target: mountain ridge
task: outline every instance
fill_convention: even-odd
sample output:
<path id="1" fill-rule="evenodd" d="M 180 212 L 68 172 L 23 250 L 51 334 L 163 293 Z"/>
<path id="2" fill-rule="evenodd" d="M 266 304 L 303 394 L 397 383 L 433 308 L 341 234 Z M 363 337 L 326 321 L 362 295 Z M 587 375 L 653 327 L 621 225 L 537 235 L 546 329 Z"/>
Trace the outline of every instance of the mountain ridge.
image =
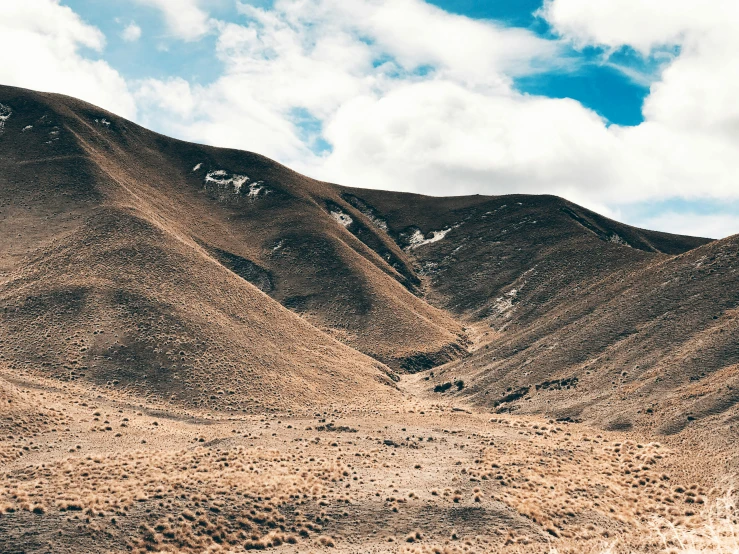
<path id="1" fill-rule="evenodd" d="M 646 286 L 668 270 L 687 277 L 694 252 L 720 252 L 725 264 L 687 287 L 726 291 L 725 312 L 732 310 L 735 286 L 731 278 L 733 238 L 716 241 L 633 228 L 551 195 L 524 195 L 437 197 L 348 187 L 310 179 L 258 154 L 189 143 L 159 135 L 108 112 L 68 97 L 0 86 L 0 103 L 9 110 L 0 139 L 0 232 L 13 238 L 0 258 L 0 296 L 5 360 L 23 370 L 40 371 L 32 348 L 43 350 L 54 375 L 105 384 L 130 380 L 137 395 L 156 394 L 205 408 L 257 409 L 249 388 L 258 382 L 259 406 L 294 395 L 295 402 L 336 401 L 359 392 L 392 399 L 396 373 L 432 370 L 428 388 L 459 380 L 465 385 L 441 394 L 463 396 L 487 409 L 530 412 L 597 421 L 604 426 L 618 425 L 601 406 L 626 385 L 646 392 L 650 371 L 668 371 L 655 362 L 648 371 L 633 371 L 635 348 L 647 359 L 667 358 L 666 347 L 691 348 L 691 337 L 708 329 L 704 316 L 718 307 L 715 295 L 686 306 L 676 285 L 658 298 Z M 696 332 L 677 337 L 670 326 L 636 346 L 637 327 L 655 323 L 662 314 L 685 307 Z M 119 345 L 136 351 L 136 355 L 106 355 L 93 323 L 96 318 L 122 328 Z M 729 372 L 737 360 L 729 339 L 715 343 L 720 353 L 708 372 Z M 600 380 L 590 378 L 584 367 L 610 349 L 619 354 Z M 568 344 L 563 355 L 528 357 L 523 354 L 543 344 Z M 674 378 L 675 388 L 658 394 L 682 407 L 683 380 Z M 45 313 L 62 305 L 78 318 L 52 322 Z M 650 426 L 649 418 L 626 405 L 628 425 Z M 618 305 L 625 295 L 635 296 L 634 305 L 651 306 L 643 316 Z M 35 324 L 48 336 L 38 344 L 23 338 Z M 78 354 L 53 337 L 76 335 Z M 228 380 L 239 382 L 241 388 L 228 395 Z M 181 345 L 160 351 L 157 341 Z M 151 381 L 164 368 L 175 369 Z M 625 370 L 630 379 L 614 379 Z"/>

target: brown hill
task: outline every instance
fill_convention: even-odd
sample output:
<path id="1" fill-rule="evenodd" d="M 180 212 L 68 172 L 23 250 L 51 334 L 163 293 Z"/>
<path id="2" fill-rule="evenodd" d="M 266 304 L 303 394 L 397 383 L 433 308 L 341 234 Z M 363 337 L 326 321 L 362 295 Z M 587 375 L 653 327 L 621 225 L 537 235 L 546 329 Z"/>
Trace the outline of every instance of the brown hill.
<path id="1" fill-rule="evenodd" d="M 3 280 L 0 284 L 0 352 L 13 370 L 40 370 L 63 379 L 82 379 L 201 406 L 241 409 L 338 401 L 354 395 L 387 396 L 394 393 L 384 365 L 340 343 L 264 294 L 259 288 L 237 274 L 251 262 L 226 248 L 248 237 L 236 252 L 265 255 L 262 242 L 272 240 L 246 231 L 248 210 L 257 211 L 247 200 L 242 207 L 218 201 L 217 193 L 188 173 L 173 170 L 155 143 L 162 138 L 72 99 L 3 88 L 2 103 L 12 110 L 0 137 L 2 186 L 0 232 L 10 239 L 2 253 Z M 333 242 L 335 257 L 349 260 L 344 275 L 331 276 L 351 290 L 352 267 L 365 269 L 368 275 L 391 282 L 380 290 L 406 289 L 337 238 Z M 452 327 L 456 323 L 406 292 L 425 312 Z M 429 322 L 429 328 L 453 342 L 453 334 Z M 229 223 L 241 210 L 244 223 Z M 280 288 L 280 276 L 270 277 Z M 320 240 L 331 243 L 331 233 Z M 326 212 L 326 223 L 334 222 Z"/>
<path id="2" fill-rule="evenodd" d="M 379 363 L 335 341 L 283 307 L 206 255 L 193 243 L 188 244 L 135 213 L 101 209 L 80 228 L 30 259 L 3 284 L 0 293 L 5 309 L 2 332 L 13 350 L 6 355 L 17 368 L 41 367 L 62 380 L 88 379 L 159 400 L 234 409 L 318 404 L 343 399 L 347 394 L 384 392 L 390 382 Z"/>
<path id="3" fill-rule="evenodd" d="M 418 272 L 428 281 L 428 299 L 463 320 L 476 340 L 469 356 L 438 369 L 428 387 L 465 397 L 492 410 L 544 413 L 562 418 L 591 420 L 610 428 L 646 427 L 665 433 L 678 432 L 697 420 L 713 416 L 712 422 L 732 426 L 739 397 L 734 383 L 739 355 L 735 314 L 739 303 L 739 281 L 736 277 L 737 236 L 717 242 L 638 229 L 610 220 L 557 197 L 512 195 L 502 197 L 426 198 L 384 192 L 345 189 L 344 196 L 384 225 L 400 244 L 408 244 Z M 416 234 L 416 240 L 442 238 L 416 247 L 409 238 Z"/>
<path id="4" fill-rule="evenodd" d="M 87 104 L 68 98 L 5 88 L 0 101 L 12 109 L 3 137 L 3 195 L 4 213 L 2 230 L 17 236 L 1 264 L 6 268 L 52 238 L 78 227 L 91 212 L 102 206 L 127 208 L 169 230 L 177 238 L 191 240 L 212 257 L 323 330 L 329 330 L 346 343 L 395 367 L 412 366 L 416 357 L 429 356 L 439 362 L 449 360 L 460 351 L 460 324 L 412 294 L 418 283 L 403 252 L 387 237 L 369 228 L 356 232 L 361 241 L 338 220 L 343 202 L 334 187 L 311 180 L 256 154 L 193 145 L 162 137 Z M 361 227 L 360 222 L 349 224 L 352 229 Z"/>
<path id="5" fill-rule="evenodd" d="M 699 384 L 705 384 L 709 407 L 696 409 L 695 419 L 733 402 L 711 375 L 727 372 L 737 363 L 731 310 L 736 307 L 736 285 L 731 264 L 732 240 L 716 242 L 637 229 L 611 220 L 557 197 L 516 195 L 441 198 L 343 187 L 309 179 L 257 154 L 190 144 L 158 135 L 100 109 L 68 97 L 0 87 L 0 101 L 7 116 L 0 139 L 0 233 L 9 239 L 0 256 L 0 354 L 16 369 L 39 371 L 64 379 L 81 379 L 199 406 L 238 409 L 331 402 L 361 393 L 379 398 L 394 394 L 386 375 L 393 371 L 417 371 L 441 365 L 428 387 L 464 380 L 444 394 L 461 394 L 496 410 L 542 411 L 562 417 L 594 419 L 607 426 L 655 425 L 657 410 L 675 410 L 676 424 L 659 417 L 663 431 L 681 429 L 679 409 Z M 722 260 L 709 272 L 694 271 L 714 259 Z"/>
<path id="6" fill-rule="evenodd" d="M 631 265 L 553 296 L 545 312 L 535 319 L 524 300 L 511 306 L 510 325 L 467 359 L 445 367 L 438 380 L 464 379 L 464 392 L 478 402 L 501 411 L 544 412 L 563 418 L 594 420 L 612 429 L 627 429 L 636 425 L 667 433 L 679 432 L 699 419 L 708 418 L 723 425 L 732 425 L 737 418 L 739 346 L 737 335 L 739 331 L 739 283 L 736 272 L 739 265 L 739 237 L 735 236 L 696 248 L 677 257 L 656 257 L 644 263 Z"/>

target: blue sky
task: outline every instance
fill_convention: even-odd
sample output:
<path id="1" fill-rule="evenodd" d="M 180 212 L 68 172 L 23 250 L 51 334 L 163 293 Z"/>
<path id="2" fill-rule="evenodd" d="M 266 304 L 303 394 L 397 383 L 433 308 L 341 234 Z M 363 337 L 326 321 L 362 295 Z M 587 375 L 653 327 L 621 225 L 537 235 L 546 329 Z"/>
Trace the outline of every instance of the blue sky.
<path id="1" fill-rule="evenodd" d="M 205 84 L 215 81 L 223 71 L 223 66 L 214 54 L 216 35 L 208 35 L 197 41 L 187 43 L 168 35 L 162 24 L 162 16 L 155 7 L 133 5 L 128 0 L 62 0 L 86 20 L 103 31 L 108 39 L 103 58 L 125 76 L 132 79 L 150 77 L 163 78 L 180 76 L 194 83 Z M 603 60 L 603 48 L 592 48 L 583 50 L 568 49 L 567 55 L 579 61 L 577 67 L 564 70 L 542 71 L 516 79 L 515 86 L 520 92 L 557 98 L 572 98 L 592 109 L 612 123 L 624 125 L 637 125 L 643 121 L 641 111 L 642 103 L 649 91 L 649 83 L 637 81 Z M 544 0 L 493 0 L 485 2 L 474 0 L 434 0 L 430 3 L 450 13 L 482 20 L 489 20 L 505 26 L 530 29 L 544 38 L 553 38 L 552 28 L 536 13 L 542 6 Z M 238 22 L 244 18 L 235 8 L 235 2 L 214 2 L 213 14 L 227 21 Z M 142 38 L 132 43 L 121 38 L 121 26 L 134 22 L 142 29 Z M 619 58 L 623 66 L 643 71 L 643 61 L 635 57 L 631 60 L 617 53 L 612 58 Z M 258 6 L 271 6 L 269 1 L 249 2 Z M 319 151 L 325 150 L 327 144 L 320 142 Z M 313 129 L 307 129 L 307 133 L 313 133 Z"/>
<path id="2" fill-rule="evenodd" d="M 721 68 L 738 67 L 732 53 L 739 49 L 739 12 L 722 0 L 707 0 L 700 12 L 687 0 L 534 0 L 125 0 L 8 0 L 0 27 L 0 82 L 79 96 L 161 132 L 188 140 L 261 152 L 311 176 L 349 185 L 412 191 L 434 195 L 528 193 L 555 193 L 627 223 L 668 231 L 717 237 L 739 232 L 739 190 L 733 177 L 739 173 L 739 111 L 734 100 L 739 92 L 739 74 Z"/>
<path id="3" fill-rule="evenodd" d="M 182 41 L 168 33 L 162 20 L 162 15 L 156 8 L 120 0 L 65 0 L 61 3 L 70 7 L 86 21 L 100 29 L 106 36 L 106 47 L 98 55 L 126 77 L 132 79 L 152 77 L 159 78 L 178 76 L 203 84 L 214 81 L 223 69 L 213 54 L 217 35 L 206 35 L 196 41 Z M 132 23 L 138 25 L 142 31 L 140 40 L 126 41 L 121 36 L 123 28 Z M 230 19 L 236 19 L 238 15 L 233 5 L 229 4 L 230 9 L 218 10 Z"/>

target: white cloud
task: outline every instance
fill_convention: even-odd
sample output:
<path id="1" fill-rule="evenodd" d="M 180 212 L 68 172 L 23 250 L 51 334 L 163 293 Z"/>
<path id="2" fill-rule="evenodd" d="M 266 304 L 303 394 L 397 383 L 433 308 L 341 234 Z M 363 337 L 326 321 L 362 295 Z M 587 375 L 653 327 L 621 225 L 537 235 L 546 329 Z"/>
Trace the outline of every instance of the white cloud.
<path id="1" fill-rule="evenodd" d="M 525 29 L 507 28 L 492 22 L 475 20 L 451 14 L 419 0 L 278 0 L 272 13 L 279 14 L 294 28 L 310 28 L 314 34 L 337 30 L 351 33 L 354 38 L 361 37 L 370 40 L 374 51 L 390 53 L 403 69 L 409 70 L 426 65 L 437 67 L 447 77 L 473 84 L 497 87 L 509 85 L 511 76 L 528 72 L 532 63 L 545 58 L 551 65 L 558 47 L 555 43 L 540 38 Z M 255 13 L 253 8 L 243 6 L 244 12 Z"/>
<path id="2" fill-rule="evenodd" d="M 580 45 L 598 44 L 614 48 L 630 46 L 646 54 L 658 47 L 677 44 L 692 43 L 701 38 L 710 38 L 718 33 L 734 35 L 739 17 L 739 5 L 733 0 L 704 0 L 698 4 L 691 0 L 600 0 L 596 2 L 588 0 L 545 0 L 545 4 L 539 12 L 560 34 Z"/>
<path id="3" fill-rule="evenodd" d="M 82 46 L 102 52 L 105 37 L 68 9 L 51 0 L 12 1 L 0 21 L 0 80 L 10 84 L 66 92 L 130 116 L 138 110 L 140 123 L 181 138 L 259 152 L 315 177 L 350 185 L 438 194 L 498 194 L 518 192 L 559 194 L 609 215 L 618 214 L 620 206 L 670 197 L 738 199 L 739 149 L 739 64 L 734 63 L 739 47 L 739 17 L 726 17 L 739 9 L 718 0 L 708 1 L 698 10 L 686 0 L 599 0 L 596 9 L 590 0 L 549 0 L 541 11 L 561 36 L 561 41 L 544 40 L 531 33 L 449 14 L 418 0 L 277 0 L 270 10 L 239 3 L 240 23 L 213 21 L 196 0 L 135 0 L 160 9 L 174 35 L 192 41 L 211 31 L 218 34 L 215 54 L 225 69 L 217 81 L 202 87 L 175 76 L 166 80 L 144 79 L 135 83 L 135 104 L 120 76 L 103 61 L 92 61 L 79 53 Z M 626 44 L 650 56 L 678 46 L 678 54 L 666 63 L 644 104 L 645 123 L 635 127 L 612 126 L 577 102 L 522 95 L 512 87 L 512 78 L 540 66 L 555 67 L 572 63 L 562 55 L 562 43 L 618 48 Z M 702 216 L 667 215 L 649 220 L 650 225 L 714 236 L 734 229 L 735 218 L 727 216 L 714 226 Z M 295 121 L 307 112 L 317 119 L 334 151 L 316 155 Z M 19 44 L 24 44 L 24 57 L 11 56 Z"/>
<path id="4" fill-rule="evenodd" d="M 133 0 L 141 4 L 146 5 L 160 10 L 169 29 L 176 37 L 188 41 L 193 41 L 200 38 L 211 30 L 211 24 L 207 12 L 202 9 L 198 0 Z"/>
<path id="5" fill-rule="evenodd" d="M 226 73 L 212 86 L 197 89 L 189 114 L 182 113 L 184 96 L 166 94 L 162 82 L 146 81 L 139 95 L 142 102 L 157 109 L 147 110 L 154 125 L 173 125 L 166 108 L 182 120 L 198 121 L 185 129 L 188 139 L 213 140 L 218 144 L 256 150 L 273 157 L 279 151 L 285 154 L 279 161 L 303 168 L 310 167 L 319 172 L 322 159 L 314 157 L 298 139 L 296 130 L 290 123 L 292 110 L 305 109 L 329 126 L 345 104 L 361 98 L 379 100 L 396 90 L 429 79 L 460 84 L 472 90 L 509 95 L 512 75 L 524 71 L 539 60 L 556 58 L 557 46 L 526 31 L 509 29 L 452 15 L 418 0 L 279 0 L 269 11 L 241 3 L 240 9 L 246 18 L 244 24 L 220 23 L 217 51 Z M 398 20 L 414 27 L 404 29 Z M 162 91 L 162 98 L 156 99 L 156 90 Z"/>
<path id="6" fill-rule="evenodd" d="M 249 82 L 241 82 L 237 79 L 223 79 L 209 87 L 192 86 L 180 77 L 164 81 L 151 79 L 139 83 L 136 95 L 142 114 L 141 123 L 170 135 L 198 142 L 253 151 L 284 162 L 309 158 L 311 153 L 298 137 L 293 126 L 285 116 L 256 100 L 248 91 Z"/>
<path id="7" fill-rule="evenodd" d="M 79 16 L 70 9 L 53 0 L 7 0 L 3 2 L 0 20 L 0 83 L 44 91 L 59 92 L 80 98 L 130 118 L 136 117 L 136 109 L 134 101 L 123 78 L 104 61 L 91 59 L 80 53 L 82 47 L 102 52 L 106 39 L 98 29 L 83 22 Z"/>
<path id="8" fill-rule="evenodd" d="M 134 42 L 138 41 L 141 37 L 142 33 L 142 29 L 134 22 L 132 22 L 123 29 L 121 36 L 125 42 Z"/>
<path id="9" fill-rule="evenodd" d="M 434 194 L 468 194 L 482 191 L 499 193 L 524 189 L 538 193 L 557 191 L 563 193 L 578 184 L 573 178 L 573 168 L 593 181 L 602 182 L 612 170 L 606 159 L 620 147 L 598 116 L 573 101 L 521 96 L 516 93 L 485 95 L 444 79 L 403 85 L 380 97 L 366 96 L 345 104 L 326 125 L 326 136 L 336 149 L 323 163 L 324 178 L 335 174 L 342 182 L 373 188 L 397 188 Z"/>
<path id="10" fill-rule="evenodd" d="M 617 213 L 620 205 L 678 196 L 686 198 L 739 198 L 735 175 L 739 174 L 739 106 L 733 99 L 739 96 L 739 64 L 733 63 L 739 34 L 731 31 L 719 9 L 728 5 L 715 0 L 696 18 L 694 5 L 684 0 L 600 0 L 551 0 L 541 11 L 567 43 L 615 48 L 628 44 L 648 55 L 667 45 L 680 46 L 680 54 L 667 64 L 644 104 L 645 123 L 636 127 L 612 126 L 575 101 L 526 96 L 512 89 L 512 78 L 542 65 L 550 68 L 570 64 L 562 55 L 560 42 L 543 40 L 531 33 L 452 15 L 418 0 L 278 0 L 270 10 L 241 4 L 244 23 L 218 23 L 217 53 L 225 68 L 224 75 L 209 87 L 194 87 L 181 80 L 143 82 L 138 97 L 151 125 L 187 138 L 260 152 L 315 177 L 354 186 L 403 190 L 433 194 L 498 194 L 518 192 L 558 194 L 607 214 Z M 294 109 L 307 110 L 322 123 L 324 137 L 334 146 L 330 155 L 313 155 L 290 120 Z"/>
<path id="11" fill-rule="evenodd" d="M 563 37 L 583 46 L 590 45 L 614 47 L 630 46 L 647 54 L 662 46 L 678 46 L 681 52 L 665 69 L 660 78 L 654 84 L 644 106 L 644 114 L 647 120 L 672 128 L 692 132 L 706 132 L 718 138 L 739 139 L 739 106 L 735 100 L 739 92 L 739 68 L 736 62 L 739 49 L 739 4 L 733 0 L 708 0 L 697 5 L 690 0 L 603 0 L 596 2 L 585 0 L 549 0 L 540 12 Z"/>
<path id="12" fill-rule="evenodd" d="M 724 198 L 737 198 L 739 194 L 736 178 L 739 160 L 735 153 L 739 147 L 739 106 L 735 100 L 739 95 L 739 67 L 736 62 L 739 49 L 739 3 L 729 0 L 708 0 L 697 5 L 690 0 L 601 0 L 595 3 L 587 0 L 548 0 L 541 12 L 562 37 L 582 46 L 632 47 L 647 55 L 666 45 L 679 48 L 679 54 L 664 69 L 658 80 L 654 82 L 643 107 L 645 123 L 634 128 L 616 130 L 615 134 L 631 154 L 631 159 L 642 178 L 630 182 L 623 176 L 617 181 L 631 194 L 657 198 L 670 196 Z"/>
<path id="13" fill-rule="evenodd" d="M 631 222 L 639 227 L 678 234 L 718 239 L 727 237 L 739 233 L 739 215 L 721 214 L 707 215 L 703 214 L 672 212 L 671 211 Z"/>

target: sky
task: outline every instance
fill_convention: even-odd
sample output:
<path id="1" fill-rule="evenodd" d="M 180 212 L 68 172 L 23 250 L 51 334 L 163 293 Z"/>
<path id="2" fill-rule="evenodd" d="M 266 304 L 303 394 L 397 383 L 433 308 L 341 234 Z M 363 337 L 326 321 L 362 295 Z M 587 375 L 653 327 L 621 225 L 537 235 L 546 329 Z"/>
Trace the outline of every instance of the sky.
<path id="1" fill-rule="evenodd" d="M 314 178 L 355 186 L 441 195 L 529 193 L 559 195 L 618 220 L 645 228 L 719 238 L 739 233 L 739 2 L 728 0 L 614 0 L 180 0 L 3 0 L 0 22 L 0 83 L 76 96 L 164 134 L 191 141 L 259 152 Z"/>

